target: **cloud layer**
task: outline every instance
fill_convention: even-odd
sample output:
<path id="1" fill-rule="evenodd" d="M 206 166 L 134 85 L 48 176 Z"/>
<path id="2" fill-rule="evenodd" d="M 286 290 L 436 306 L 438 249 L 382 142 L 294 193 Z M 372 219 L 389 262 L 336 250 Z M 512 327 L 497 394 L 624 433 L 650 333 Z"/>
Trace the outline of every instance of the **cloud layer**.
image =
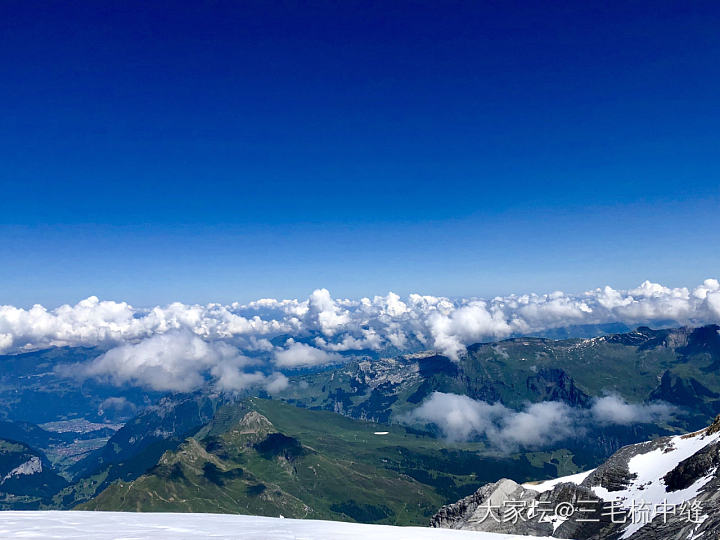
<path id="1" fill-rule="evenodd" d="M 630 325 L 671 321 L 681 324 L 702 324 L 720 321 L 720 283 L 713 278 L 692 289 L 667 287 L 646 281 L 635 289 L 620 291 L 607 286 L 576 295 L 562 293 L 514 295 L 489 299 L 453 299 L 415 294 L 402 298 L 393 293 L 359 300 L 334 299 L 326 289 L 315 290 L 307 300 L 262 299 L 248 304 L 228 304 L 189 305 L 178 303 L 140 310 L 124 302 L 103 301 L 90 297 L 73 306 L 66 305 L 50 310 L 38 305 L 25 309 L 7 305 L 0 306 L 0 353 L 10 353 L 58 345 L 112 346 L 138 342 L 151 337 L 179 331 L 189 332 L 207 342 L 226 341 L 248 353 L 262 351 L 275 355 L 277 347 L 268 340 L 280 336 L 296 340 L 282 349 L 293 349 L 296 354 L 279 357 L 290 364 L 301 350 L 292 343 L 305 340 L 316 349 L 330 353 L 349 351 L 432 348 L 455 358 L 462 353 L 466 345 L 479 341 L 532 333 L 571 325 L 621 322 Z M 320 356 L 306 349 L 305 364 L 311 364 Z M 335 358 L 329 354 L 323 357 L 330 361 Z"/>
<path id="2" fill-rule="evenodd" d="M 620 291 L 606 286 L 576 296 L 563 293 L 513 295 L 488 299 L 457 299 L 411 294 L 404 299 L 394 293 L 357 300 L 336 299 L 325 289 L 317 289 L 305 300 L 262 299 L 248 304 L 189 305 L 178 303 L 146 309 L 138 309 L 124 302 L 102 301 L 92 296 L 72 306 L 64 305 L 51 310 L 37 304 L 28 310 L 7 305 L 0 306 L 0 355 L 56 346 L 101 346 L 106 352 L 80 370 L 85 376 L 103 378 L 113 383 L 140 385 L 159 390 L 183 391 L 196 388 L 210 380 L 220 390 L 235 390 L 258 384 L 276 392 L 288 382 L 278 371 L 339 363 L 345 354 L 372 352 L 386 354 L 432 349 L 456 359 L 469 344 L 573 325 L 621 322 L 628 325 L 673 323 L 695 325 L 720 321 L 720 282 L 710 278 L 694 289 L 666 287 L 646 281 L 635 289 Z M 604 414 L 609 422 L 627 418 L 629 423 L 638 412 L 607 402 Z M 474 412 L 493 418 L 493 409 Z M 532 411 L 550 416 L 550 410 Z M 524 417 L 517 417 L 513 421 L 521 424 Z"/>
<path id="3" fill-rule="evenodd" d="M 405 422 L 434 423 L 449 440 L 464 441 L 481 437 L 497 448 L 508 450 L 546 446 L 564 439 L 583 434 L 586 425 L 625 425 L 654 422 L 668 417 L 674 411 L 670 405 L 659 402 L 647 404 L 631 404 L 616 396 L 606 396 L 595 400 L 589 409 L 574 408 L 562 402 L 551 401 L 529 404 L 521 411 L 512 410 L 499 403 L 491 404 L 462 395 L 434 392 L 425 402 L 406 417 Z"/>

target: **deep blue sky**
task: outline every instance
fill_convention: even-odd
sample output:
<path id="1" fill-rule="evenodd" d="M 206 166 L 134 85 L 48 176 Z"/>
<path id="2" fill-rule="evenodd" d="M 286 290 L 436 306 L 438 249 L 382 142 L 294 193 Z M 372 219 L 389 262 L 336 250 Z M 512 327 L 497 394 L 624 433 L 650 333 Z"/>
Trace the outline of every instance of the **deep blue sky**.
<path id="1" fill-rule="evenodd" d="M 720 6 L 715 2 L 334 2 L 109 2 L 100 0 L 47 2 L 5 0 L 0 7 L 0 303 L 55 305 L 93 295 L 145 305 L 180 300 L 190 302 L 245 300 L 266 296 L 304 296 L 321 285 L 342 296 L 417 292 L 457 296 L 557 290 L 575 292 L 606 284 L 628 288 L 647 278 L 671 285 L 693 285 L 720 272 Z"/>

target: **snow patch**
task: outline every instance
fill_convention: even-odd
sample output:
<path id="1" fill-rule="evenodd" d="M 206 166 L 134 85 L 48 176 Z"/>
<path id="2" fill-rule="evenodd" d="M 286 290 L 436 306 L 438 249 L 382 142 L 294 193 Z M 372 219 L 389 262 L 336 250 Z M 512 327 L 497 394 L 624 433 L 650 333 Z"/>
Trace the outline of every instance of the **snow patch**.
<path id="1" fill-rule="evenodd" d="M 701 450 L 708 445 L 720 440 L 720 432 L 707 436 L 704 430 L 690 436 L 685 435 L 673 437 L 666 446 L 632 457 L 628 463 L 629 473 L 637 475 L 624 490 L 610 492 L 599 485 L 591 488 L 596 495 L 606 501 L 618 500 L 623 509 L 632 511 L 633 503 L 649 503 L 648 508 L 641 511 L 649 518 L 638 519 L 638 523 L 629 523 L 621 538 L 627 538 L 652 520 L 658 513 L 655 506 L 663 504 L 679 505 L 696 497 L 704 485 L 713 478 L 715 471 L 709 471 L 708 475 L 699 479 L 686 489 L 667 492 L 663 477 L 675 468 L 678 464 Z M 631 514 L 627 521 L 632 521 Z"/>
<path id="2" fill-rule="evenodd" d="M 533 490 L 539 492 L 551 491 L 556 485 L 563 483 L 572 483 L 578 485 L 594 471 L 594 469 L 587 471 L 558 478 L 535 483 L 531 482 L 522 484 L 524 488 Z"/>

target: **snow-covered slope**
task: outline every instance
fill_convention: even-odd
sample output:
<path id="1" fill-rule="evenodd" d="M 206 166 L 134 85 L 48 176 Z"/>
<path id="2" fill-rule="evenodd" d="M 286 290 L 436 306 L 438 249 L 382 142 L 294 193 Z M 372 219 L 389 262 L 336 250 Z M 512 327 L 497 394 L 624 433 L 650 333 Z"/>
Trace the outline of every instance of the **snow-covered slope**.
<path id="1" fill-rule="evenodd" d="M 476 493 L 442 509 L 431 519 L 435 527 L 569 538 L 580 540 L 630 539 L 634 540 L 699 539 L 716 539 L 720 530 L 720 415 L 708 428 L 686 435 L 663 438 L 622 448 L 595 470 L 544 482 L 520 484 L 506 478 L 483 486 Z"/>
<path id="2" fill-rule="evenodd" d="M 650 522 L 668 504 L 675 509 L 697 497 L 703 488 L 716 476 L 717 466 L 712 466 L 683 489 L 669 489 L 666 476 L 673 471 L 683 462 L 720 440 L 720 431 L 710 434 L 703 431 L 694 434 L 663 439 L 661 444 L 647 452 L 635 454 L 627 460 L 628 482 L 622 486 L 616 486 L 611 490 L 602 485 L 601 478 L 590 477 L 584 485 L 591 488 L 594 493 L 605 501 L 618 501 L 620 506 L 631 516 L 630 522 L 625 528 L 621 538 L 628 538 Z M 645 515 L 631 519 L 641 512 Z"/>
<path id="3" fill-rule="evenodd" d="M 9 511 L 0 513 L 0 538 L 49 538 L 99 540 L 161 539 L 174 540 L 210 538 L 261 540 L 418 540 L 428 539 L 449 540 L 519 540 L 527 537 L 477 532 L 445 530 L 415 527 L 400 527 L 325 521 L 285 519 L 253 516 L 218 514 L 130 513 L 114 512 L 45 511 Z"/>

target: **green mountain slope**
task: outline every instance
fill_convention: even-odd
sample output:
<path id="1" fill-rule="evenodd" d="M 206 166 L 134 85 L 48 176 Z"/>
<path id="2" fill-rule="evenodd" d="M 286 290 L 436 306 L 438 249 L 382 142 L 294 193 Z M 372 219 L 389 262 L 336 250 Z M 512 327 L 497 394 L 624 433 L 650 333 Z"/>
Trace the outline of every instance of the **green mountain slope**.
<path id="1" fill-rule="evenodd" d="M 291 385 L 281 398 L 307 408 L 331 410 L 351 417 L 386 422 L 395 420 L 414 408 L 435 391 L 455 393 L 490 402 L 499 402 L 517 409 L 525 403 L 552 400 L 562 401 L 574 406 L 585 406 L 595 397 L 612 392 L 632 402 L 663 400 L 681 407 L 681 428 L 696 429 L 708 423 L 720 408 L 720 337 L 717 326 L 711 325 L 704 328 L 659 330 L 640 328 L 633 332 L 586 339 L 551 340 L 540 338 L 517 338 L 495 343 L 477 344 L 468 348 L 467 354 L 455 362 L 443 356 L 430 353 L 408 355 L 371 361 L 352 362 L 337 369 L 296 377 L 299 384 Z"/>
<path id="2" fill-rule="evenodd" d="M 73 483 L 56 493 L 53 499 L 54 505 L 61 508 L 68 508 L 90 499 L 116 480 L 133 480 L 153 466 L 166 451 L 177 448 L 187 437 L 193 434 L 211 419 L 220 401 L 216 398 L 198 394 L 196 395 L 180 395 L 173 398 L 164 398 L 156 405 L 147 408 L 127 423 L 110 438 L 106 444 L 69 468 L 69 472 L 73 475 Z"/>
<path id="3" fill-rule="evenodd" d="M 328 414 L 300 411 L 299 416 L 287 405 L 254 400 L 247 404 L 228 405 L 220 409 L 215 419 L 195 436 L 188 439 L 175 451 L 165 453 L 153 469 L 132 482 L 118 482 L 80 508 L 102 510 L 179 511 L 244 513 L 304 518 L 335 519 L 406 524 L 425 522 L 442 498 L 431 489 L 408 477 L 380 466 L 367 456 L 355 457 L 352 448 L 363 445 L 361 440 L 381 437 L 369 431 L 377 426 L 352 421 L 338 436 L 321 434 L 336 432 L 327 422 Z M 299 417 L 305 417 L 297 429 L 288 429 L 288 424 Z M 278 421 L 277 426 L 259 411 Z"/>
<path id="4" fill-rule="evenodd" d="M 456 499 L 457 495 L 470 493 L 488 479 L 510 472 L 521 478 L 537 478 L 556 471 L 573 471 L 577 468 L 565 452 L 531 455 L 496 456 L 477 443 L 455 445 L 400 427 L 359 421 L 324 411 L 310 411 L 275 401 L 254 398 L 242 403 L 222 406 L 211 422 L 185 441 L 177 450 L 165 453 L 154 468 L 133 481 L 118 481 L 78 508 L 101 510 L 224 512 L 397 524 L 425 524 L 438 505 Z M 547 467 L 545 463 L 554 459 L 560 466 Z"/>

